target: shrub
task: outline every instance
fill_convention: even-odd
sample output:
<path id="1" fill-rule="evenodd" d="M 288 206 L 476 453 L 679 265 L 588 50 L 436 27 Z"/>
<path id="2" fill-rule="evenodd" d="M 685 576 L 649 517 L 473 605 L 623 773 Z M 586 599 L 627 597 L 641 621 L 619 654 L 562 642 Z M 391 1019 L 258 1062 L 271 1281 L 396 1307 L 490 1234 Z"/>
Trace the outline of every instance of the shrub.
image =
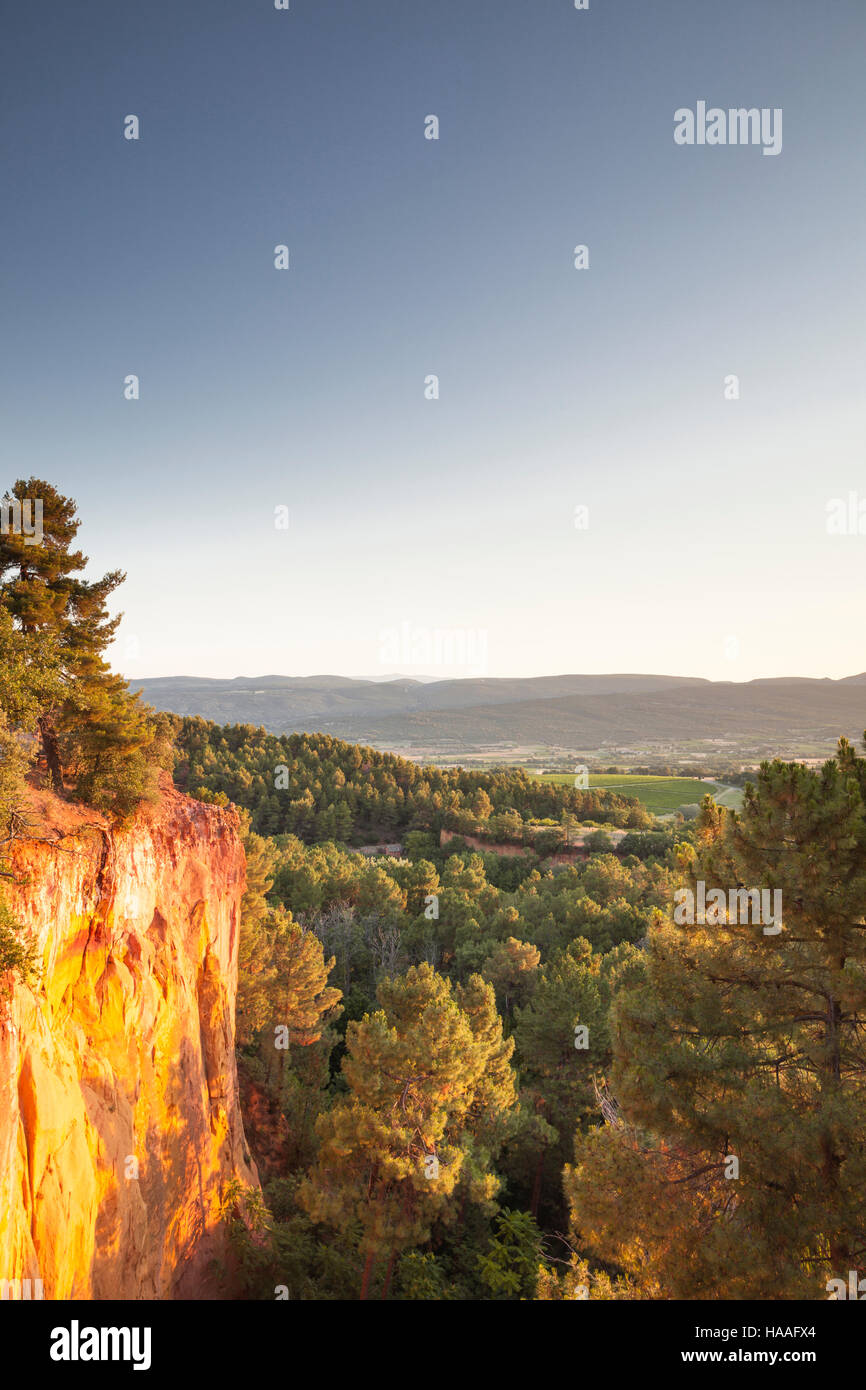
<path id="1" fill-rule="evenodd" d="M 37 974 L 38 951 L 35 944 L 23 934 L 23 927 L 15 918 L 4 899 L 0 895 L 0 1001 L 9 998 L 16 974 L 23 983 Z"/>

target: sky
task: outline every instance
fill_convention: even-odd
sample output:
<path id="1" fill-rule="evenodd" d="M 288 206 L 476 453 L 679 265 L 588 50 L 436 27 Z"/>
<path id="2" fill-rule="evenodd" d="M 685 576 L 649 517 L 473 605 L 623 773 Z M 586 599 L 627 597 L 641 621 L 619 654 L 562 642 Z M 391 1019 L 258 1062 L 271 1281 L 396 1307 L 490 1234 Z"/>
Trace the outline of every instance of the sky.
<path id="1" fill-rule="evenodd" d="M 866 552 L 863 73 L 866 9 L 861 0 L 590 0 L 586 11 L 567 0 L 295 0 L 278 12 L 270 0 L 91 0 L 86 6 L 9 0 L 0 66 L 2 145 L 0 399 L 5 485 L 32 474 L 77 499 L 91 574 L 124 569 L 114 666 L 130 677 L 282 674 L 527 676 L 567 672 L 660 672 L 733 680 L 785 675 L 841 677 L 862 670 Z M 782 110 L 782 151 L 767 157 L 760 145 L 676 144 L 675 112 L 707 107 Z M 288 246 L 288 270 L 275 267 L 275 247 Z M 139 139 L 125 139 L 128 115 L 138 116 Z"/>

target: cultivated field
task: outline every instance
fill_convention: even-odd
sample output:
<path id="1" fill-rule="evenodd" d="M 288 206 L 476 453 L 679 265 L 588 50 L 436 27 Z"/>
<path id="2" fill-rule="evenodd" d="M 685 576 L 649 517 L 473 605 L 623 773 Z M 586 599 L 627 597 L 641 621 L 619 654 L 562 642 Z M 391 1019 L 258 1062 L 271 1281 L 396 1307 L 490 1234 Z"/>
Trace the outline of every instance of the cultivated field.
<path id="1" fill-rule="evenodd" d="M 639 799 L 652 813 L 661 815 L 676 811 L 681 805 L 698 803 L 709 791 L 721 805 L 739 807 L 743 795 L 740 789 L 695 778 L 630 774 L 599 774 L 589 774 L 589 786 L 604 788 Z M 540 780 L 561 784 L 574 784 L 574 773 L 542 774 Z"/>

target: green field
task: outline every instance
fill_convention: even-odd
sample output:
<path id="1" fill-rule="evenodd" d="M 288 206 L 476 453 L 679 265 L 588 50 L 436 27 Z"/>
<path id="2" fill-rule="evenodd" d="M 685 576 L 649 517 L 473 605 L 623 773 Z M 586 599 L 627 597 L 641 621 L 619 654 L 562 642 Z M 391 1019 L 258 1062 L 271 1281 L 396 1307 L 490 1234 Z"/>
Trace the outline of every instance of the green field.
<path id="1" fill-rule="evenodd" d="M 720 804 L 738 808 L 742 799 L 742 791 L 735 787 L 726 787 L 720 783 L 709 783 L 696 778 L 626 774 L 600 774 L 589 774 L 589 787 L 604 788 L 639 799 L 652 813 L 661 815 L 676 811 L 680 805 L 698 803 L 709 791 Z M 542 774 L 540 780 L 566 785 L 574 785 L 574 774 L 562 773 Z"/>

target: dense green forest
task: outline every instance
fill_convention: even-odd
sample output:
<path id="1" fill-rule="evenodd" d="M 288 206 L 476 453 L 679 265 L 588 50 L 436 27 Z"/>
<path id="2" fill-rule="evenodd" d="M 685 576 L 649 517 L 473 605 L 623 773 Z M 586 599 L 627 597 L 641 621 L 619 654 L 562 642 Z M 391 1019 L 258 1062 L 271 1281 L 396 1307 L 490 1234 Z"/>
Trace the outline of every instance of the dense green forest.
<path id="1" fill-rule="evenodd" d="M 442 853 L 424 832 L 412 832 L 412 857 L 368 860 L 332 843 L 307 847 L 295 836 L 247 837 L 250 885 L 245 906 L 238 1019 L 242 1075 L 264 1098 L 275 1134 L 286 1120 L 283 1140 L 262 1146 L 270 1248 L 235 1226 L 254 1294 L 272 1297 L 274 1286 L 288 1281 L 291 1298 L 357 1297 L 359 1269 L 367 1288 L 395 1296 L 473 1298 L 534 1296 L 541 1255 L 568 1260 L 568 1246 L 552 1234 L 568 1225 L 560 1174 L 572 1156 L 574 1133 L 594 1113 L 593 1075 L 611 1062 L 607 1015 L 613 992 L 639 968 L 652 914 L 671 898 L 671 872 L 666 863 L 603 854 L 553 873 L 493 854 Z M 392 1076 L 400 1078 L 407 1113 L 392 1114 Z M 424 1178 L 424 1156 L 436 1156 L 439 1177 Z M 590 1027 L 586 1048 L 576 1048 L 575 1023 Z M 362 1191 L 373 1169 L 381 1173 L 368 1199 Z M 279 1279 L 290 1250 L 294 1277 Z M 436 1084 L 425 1095 L 427 1065 Z M 296 982 L 308 972 L 305 991 Z"/>
<path id="2" fill-rule="evenodd" d="M 250 1296 L 319 1299 L 374 1296 L 410 1299 L 825 1298 L 834 1281 L 862 1268 L 866 1227 L 864 1120 L 866 764 L 843 739 L 836 758 L 818 772 L 781 762 L 763 765 L 740 815 L 705 801 L 697 821 L 679 826 L 676 848 L 647 859 L 598 853 L 584 863 L 545 869 L 537 863 L 439 848 L 433 835 L 410 831 L 404 858 L 368 860 L 335 843 L 307 846 L 294 836 L 247 836 L 251 879 L 244 918 L 238 1024 L 241 1070 L 262 1126 L 249 1123 L 264 1179 L 264 1201 L 234 1192 L 226 1210 Z M 677 884 L 765 885 L 785 895 L 784 927 L 770 931 L 726 913 L 716 921 L 677 926 L 670 909 Z"/>
<path id="3" fill-rule="evenodd" d="M 197 717 L 172 719 L 178 760 L 174 773 L 177 784 L 204 801 L 231 801 L 251 812 L 253 830 L 266 836 L 289 832 L 308 842 L 331 838 L 356 844 L 384 842 L 409 830 L 449 828 L 465 832 L 488 831 L 496 839 L 520 837 L 523 822 L 545 820 L 562 821 L 564 815 L 582 823 L 640 829 L 653 825 L 652 818 L 636 799 L 599 789 L 588 790 L 541 784 L 520 769 L 507 768 L 491 772 L 438 769 L 347 743 L 323 734 L 274 735 L 250 725 L 219 726 Z"/>

